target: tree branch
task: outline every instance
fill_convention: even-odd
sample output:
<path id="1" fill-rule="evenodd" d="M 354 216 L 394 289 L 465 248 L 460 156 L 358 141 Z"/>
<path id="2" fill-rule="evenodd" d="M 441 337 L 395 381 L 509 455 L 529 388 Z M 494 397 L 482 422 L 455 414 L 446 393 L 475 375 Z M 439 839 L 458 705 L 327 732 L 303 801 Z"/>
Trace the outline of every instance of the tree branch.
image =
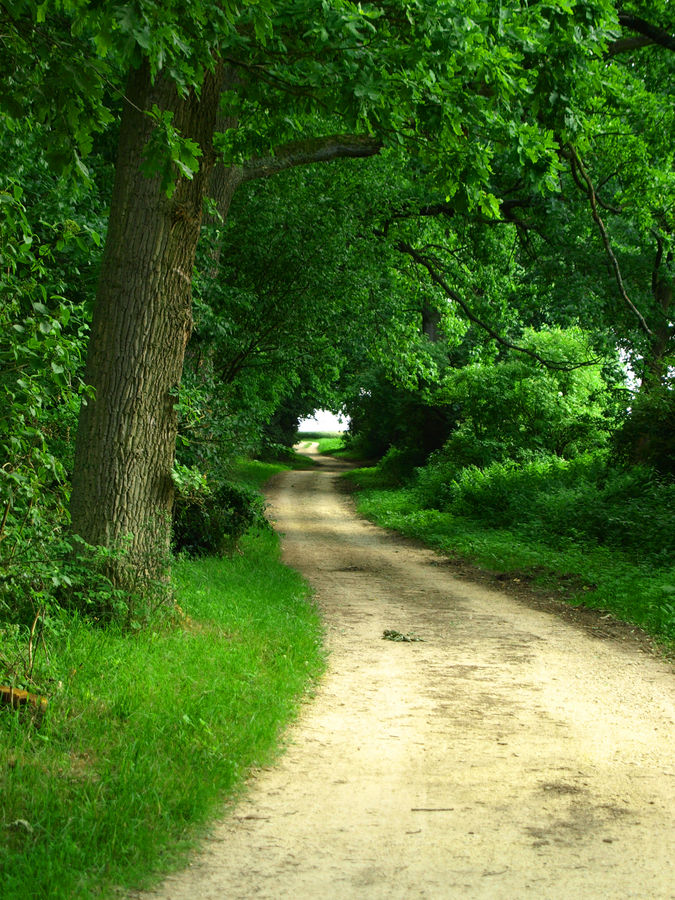
<path id="1" fill-rule="evenodd" d="M 572 161 L 571 170 L 572 178 L 579 189 L 584 193 L 588 194 L 588 189 L 586 184 L 582 183 L 579 171 L 576 165 Z M 602 201 L 602 200 L 594 189 L 594 194 L 596 203 L 606 210 L 619 215 L 624 211 L 621 208 L 612 206 Z M 614 175 L 610 175 L 606 181 L 610 179 Z"/>
<path id="2" fill-rule="evenodd" d="M 529 348 L 513 343 L 498 333 L 489 325 L 477 316 L 459 294 L 451 288 L 437 270 L 432 261 L 426 256 L 420 253 L 409 244 L 403 241 L 399 241 L 395 244 L 396 249 L 410 256 L 414 262 L 426 269 L 433 283 L 440 287 L 447 296 L 460 307 L 469 320 L 480 327 L 501 345 L 509 349 L 529 356 L 547 368 L 562 371 L 570 371 L 587 366 L 597 364 L 600 360 L 594 359 L 577 363 L 559 363 L 552 360 L 548 360 Z"/>
<path id="3" fill-rule="evenodd" d="M 378 236 L 387 237 L 390 228 L 396 221 L 405 219 L 444 216 L 450 219 L 456 215 L 456 210 L 453 204 L 445 202 L 435 202 L 415 206 L 408 204 L 392 211 L 381 227 L 373 232 Z M 531 224 L 515 216 L 513 210 L 519 207 L 530 208 L 533 204 L 531 198 L 521 199 L 502 200 L 499 206 L 504 218 L 489 218 L 485 216 L 476 216 L 472 219 L 479 223 L 492 226 L 496 225 L 511 224 L 526 230 L 534 228 Z"/>
<path id="4" fill-rule="evenodd" d="M 266 178 L 296 166 L 332 161 L 341 158 L 362 158 L 374 156 L 380 152 L 382 145 L 379 140 L 363 135 L 344 134 L 312 138 L 280 145 L 268 156 L 253 158 L 239 165 L 224 166 L 222 163 L 215 166 L 213 170 L 209 192 L 210 199 L 214 202 L 220 218 L 224 220 L 227 216 L 234 194 L 243 183 L 261 178 Z M 220 255 L 220 245 L 211 254 L 213 271 L 217 266 Z M 225 123 L 224 129 L 235 124 L 233 119 L 229 125 Z"/>
<path id="5" fill-rule="evenodd" d="M 382 145 L 380 140 L 364 135 L 345 134 L 347 135 L 333 135 L 287 143 L 276 148 L 273 155 L 251 159 L 241 165 L 241 183 L 260 178 L 266 178 L 292 167 L 330 161 L 341 158 L 364 158 L 376 155 L 380 152 Z"/>
<path id="6" fill-rule="evenodd" d="M 620 294 L 624 302 L 636 316 L 642 329 L 649 337 L 653 337 L 653 333 L 642 314 L 630 299 L 624 285 L 619 265 L 611 246 L 609 236 L 603 221 L 599 214 L 597 198 L 592 182 L 581 161 L 574 147 L 570 143 L 568 152 L 572 166 L 573 176 L 577 170 L 585 184 L 585 188 L 580 185 L 587 194 L 590 203 L 592 216 L 597 225 L 619 289 Z M 575 175 L 575 181 L 579 184 L 578 179 Z"/>
<path id="7" fill-rule="evenodd" d="M 649 38 L 640 36 L 638 37 L 632 37 L 617 39 L 609 44 L 606 56 L 610 57 L 635 50 L 647 46 L 653 45 L 653 41 Z"/>
<path id="8" fill-rule="evenodd" d="M 607 55 L 610 57 L 654 44 L 662 46 L 671 51 L 675 51 L 675 37 L 666 30 L 653 25 L 640 17 L 625 13 L 619 13 L 619 22 L 624 28 L 635 33 L 640 36 L 624 37 L 620 38 L 609 44 Z"/>
<path id="9" fill-rule="evenodd" d="M 383 223 L 382 228 L 373 229 L 376 236 L 384 237 L 388 236 L 389 230 L 394 221 L 412 218 L 425 217 L 447 216 L 449 218 L 454 217 L 456 210 L 452 204 L 441 202 L 416 205 L 407 204 L 390 212 L 389 216 Z"/>
<path id="10" fill-rule="evenodd" d="M 637 33 L 643 37 L 672 51 L 675 51 L 675 37 L 665 30 L 655 26 L 640 17 L 624 13 L 619 13 L 619 21 L 622 26 Z"/>

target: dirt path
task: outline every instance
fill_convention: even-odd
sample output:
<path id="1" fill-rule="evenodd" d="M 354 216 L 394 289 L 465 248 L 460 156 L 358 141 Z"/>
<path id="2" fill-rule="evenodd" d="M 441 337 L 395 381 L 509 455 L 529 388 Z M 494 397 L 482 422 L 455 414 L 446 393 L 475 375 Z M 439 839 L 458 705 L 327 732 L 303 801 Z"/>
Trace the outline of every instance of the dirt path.
<path id="1" fill-rule="evenodd" d="M 600 641 L 549 613 L 530 609 L 505 595 L 453 576 L 433 552 L 417 549 L 354 516 L 350 499 L 334 489 L 339 463 L 323 460 L 320 470 L 284 473 L 271 494 L 273 514 L 284 537 L 284 559 L 311 580 L 324 613 L 331 656 L 328 675 L 289 736 L 289 747 L 277 766 L 259 773 L 249 793 L 230 817 L 217 826 L 205 852 L 190 869 L 169 879 L 153 897 L 175 900 L 277 898 L 498 898 L 656 900 L 675 897 L 675 785 L 673 677 L 671 667 L 629 643 Z M 418 635 L 424 642 L 399 643 L 381 639 L 385 628 Z"/>

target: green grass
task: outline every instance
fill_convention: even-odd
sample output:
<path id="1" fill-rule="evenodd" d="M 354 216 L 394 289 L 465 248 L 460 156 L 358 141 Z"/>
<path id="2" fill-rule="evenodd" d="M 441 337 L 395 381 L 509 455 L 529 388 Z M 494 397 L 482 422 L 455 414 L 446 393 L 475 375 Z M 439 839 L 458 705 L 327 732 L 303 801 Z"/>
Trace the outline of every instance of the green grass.
<path id="1" fill-rule="evenodd" d="M 343 459 L 354 461 L 360 461 L 363 457 L 358 451 L 346 446 L 345 438 L 344 434 L 340 433 L 308 432 L 299 434 L 299 440 L 304 441 L 309 441 L 318 443 L 318 452 L 322 454 L 331 455 Z"/>
<path id="2" fill-rule="evenodd" d="M 182 626 L 132 634 L 96 627 L 77 619 L 63 620 L 48 642 L 49 666 L 41 650 L 41 677 L 51 679 L 49 711 L 39 729 L 23 714 L 0 708 L 0 883 L 3 900 L 48 897 L 52 900 L 112 896 L 115 886 L 144 886 L 158 873 L 180 865 L 205 824 L 236 796 L 250 768 L 270 761 L 278 749 L 281 734 L 323 666 L 320 622 L 301 577 L 280 563 L 277 537 L 271 532 L 245 536 L 240 556 L 177 562 L 174 572 L 177 596 L 187 618 Z M 253 481 L 268 477 L 270 467 L 244 466 Z"/>
<path id="3" fill-rule="evenodd" d="M 513 529 L 495 528 L 478 521 L 431 509 L 421 509 L 412 489 L 383 489 L 378 486 L 379 473 L 373 468 L 364 468 L 348 474 L 361 489 L 358 496 L 358 511 L 378 524 L 419 540 L 451 556 L 462 556 L 482 567 L 501 573 L 525 574 L 551 594 L 574 604 L 604 610 L 624 621 L 638 625 L 673 649 L 675 645 L 675 568 L 640 565 L 626 554 L 606 547 L 564 541 L 556 548 Z"/>
<path id="4" fill-rule="evenodd" d="M 233 474 L 235 480 L 241 481 L 253 488 L 260 489 L 270 477 L 280 472 L 291 469 L 296 470 L 309 469 L 314 466 L 313 461 L 289 448 L 280 459 L 274 459 L 265 461 L 241 459 L 237 461 Z"/>
<path id="5" fill-rule="evenodd" d="M 254 460 L 241 460 L 237 463 L 234 474 L 235 480 L 259 491 L 271 477 L 290 468 L 304 468 L 311 467 L 312 463 L 302 456 L 295 454 L 295 458 L 289 459 L 289 463 L 265 462 Z"/>
<path id="6" fill-rule="evenodd" d="M 320 454 L 334 454 L 339 451 L 344 451 L 345 447 L 343 437 L 339 436 L 328 436 L 324 437 L 320 437 L 318 440 L 319 447 L 318 447 Z"/>
<path id="7" fill-rule="evenodd" d="M 304 431 L 297 434 L 298 441 L 313 441 L 334 440 L 342 443 L 344 432 L 328 432 L 316 431 L 304 432 Z"/>

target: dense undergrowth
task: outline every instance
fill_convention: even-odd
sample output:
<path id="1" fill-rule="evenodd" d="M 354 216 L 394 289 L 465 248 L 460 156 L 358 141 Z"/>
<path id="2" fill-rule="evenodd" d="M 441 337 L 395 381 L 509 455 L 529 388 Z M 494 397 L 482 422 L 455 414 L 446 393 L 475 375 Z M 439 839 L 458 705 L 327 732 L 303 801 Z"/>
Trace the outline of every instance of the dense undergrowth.
<path id="1" fill-rule="evenodd" d="M 478 520 L 497 528 L 515 528 L 531 538 L 557 546 L 571 542 L 603 546 L 625 552 L 634 562 L 660 567 L 675 561 L 675 482 L 661 477 L 652 468 L 635 466 L 628 469 L 612 467 L 602 453 L 589 453 L 571 460 L 548 456 L 517 462 L 510 460 L 494 463 L 484 468 L 470 466 L 449 471 L 444 464 L 433 461 L 418 473 L 414 483 L 414 494 L 423 508 L 431 508 Z"/>
<path id="2" fill-rule="evenodd" d="M 571 460 L 542 455 L 528 460 L 495 462 L 484 467 L 453 465 L 442 452 L 406 478 L 400 452 L 392 451 L 376 467 L 359 469 L 349 476 L 362 488 L 358 509 L 379 524 L 421 540 L 447 554 L 461 554 L 494 571 L 520 573 L 572 603 L 603 609 L 671 643 L 675 638 L 675 484 L 647 467 L 624 468 L 611 464 L 605 452 L 588 453 Z"/>
<path id="3" fill-rule="evenodd" d="M 75 898 L 112 895 L 115 886 L 147 884 L 153 873 L 178 866 L 202 827 L 241 788 L 248 769 L 268 761 L 278 749 L 280 736 L 302 696 L 322 669 L 320 624 L 303 579 L 280 563 L 277 537 L 269 530 L 249 533 L 240 540 L 240 552 L 225 558 L 178 559 L 173 571 L 176 596 L 185 616 L 179 623 L 131 632 L 113 624 L 104 629 L 71 614 L 54 623 L 46 646 L 37 648 L 34 679 L 49 690 L 49 708 L 41 724 L 29 713 L 0 708 L 0 787 L 3 839 L 0 843 L 0 881 L 3 900 L 24 900 L 28 897 Z M 249 463 L 239 469 L 239 478 L 250 485 L 259 484 L 283 466 Z"/>

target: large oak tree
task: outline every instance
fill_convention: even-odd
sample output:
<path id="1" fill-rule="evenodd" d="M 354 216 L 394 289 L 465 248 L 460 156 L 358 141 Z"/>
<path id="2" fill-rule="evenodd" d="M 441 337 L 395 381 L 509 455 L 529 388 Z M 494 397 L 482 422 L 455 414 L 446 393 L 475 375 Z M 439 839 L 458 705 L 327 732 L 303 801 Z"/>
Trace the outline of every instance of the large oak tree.
<path id="1" fill-rule="evenodd" d="M 553 124 L 575 113 L 574 84 L 583 71 L 587 84 L 598 78 L 623 29 L 611 0 L 580 4 L 566 1 L 491 4 L 480 0 L 384 0 L 363 5 L 341 0 L 270 0 L 110 3 L 102 5 L 80 0 L 40 3 L 22 0 L 2 9 L 7 42 L 21 71 L 31 72 L 28 89 L 13 75 L 14 101 L 52 125 L 54 158 L 81 167 L 94 133 L 107 127 L 121 94 L 121 125 L 108 232 L 89 349 L 86 378 L 96 393 L 82 410 L 78 434 L 71 506 L 73 529 L 86 543 L 128 550 L 114 577 L 121 582 L 157 577 L 168 549 L 172 464 L 176 434 L 175 400 L 191 325 L 191 280 L 206 202 L 212 195 L 215 212 L 225 215 L 235 189 L 249 179 L 267 177 L 288 167 L 350 156 L 368 156 L 388 144 L 406 146 L 409 165 L 435 177 L 438 189 L 461 208 L 498 216 L 500 205 L 491 181 L 493 156 L 506 143 L 515 146 L 532 190 L 555 189 L 558 160 Z M 653 42 L 662 32 L 645 30 L 643 18 L 635 14 L 622 25 Z"/>

